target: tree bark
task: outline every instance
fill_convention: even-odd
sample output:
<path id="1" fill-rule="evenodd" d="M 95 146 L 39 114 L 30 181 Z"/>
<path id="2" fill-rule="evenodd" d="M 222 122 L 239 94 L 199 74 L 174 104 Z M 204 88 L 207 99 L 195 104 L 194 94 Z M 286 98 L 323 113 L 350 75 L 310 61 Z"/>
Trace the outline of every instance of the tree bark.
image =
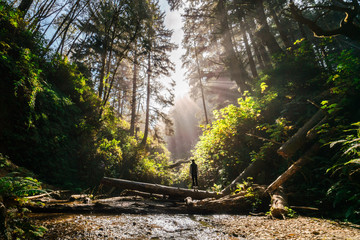
<path id="1" fill-rule="evenodd" d="M 348 8 L 342 8 L 342 11 L 334 5 L 326 6 L 321 6 L 322 9 L 328 10 L 332 10 L 342 12 L 345 14 L 345 17 L 337 28 L 331 30 L 327 30 L 319 26 L 316 22 L 304 17 L 301 11 L 293 2 L 289 4 L 291 14 L 296 21 L 305 25 L 313 32 L 315 37 L 327 37 L 339 35 L 342 35 L 356 41 L 360 41 L 360 27 L 354 23 L 357 15 L 359 15 L 359 4 L 357 0 L 353 2 L 353 6 Z"/>
<path id="2" fill-rule="evenodd" d="M 147 141 L 149 129 L 149 121 L 150 113 L 149 115 L 150 109 L 150 102 L 151 88 L 150 84 L 151 76 L 151 54 L 149 51 L 148 56 L 148 60 L 147 81 L 147 87 L 146 106 L 146 112 L 145 123 L 144 136 L 142 140 L 141 145 L 145 146 Z"/>
<path id="3" fill-rule="evenodd" d="M 288 48 L 292 46 L 291 42 L 288 37 L 286 32 L 275 11 L 273 6 L 270 6 L 269 8 L 270 14 L 273 19 L 280 36 L 280 37 L 286 48 Z"/>
<path id="4" fill-rule="evenodd" d="M 23 16 L 25 16 L 30 8 L 33 2 L 33 0 L 22 0 L 19 6 L 18 5 L 18 10 L 20 10 L 21 11 Z"/>
<path id="5" fill-rule="evenodd" d="M 252 33 L 249 29 L 248 23 L 246 22 L 246 18 L 244 18 L 244 22 L 243 23 L 246 31 L 249 35 L 250 40 L 252 44 L 254 51 L 256 57 L 259 65 L 260 67 L 260 69 L 264 70 L 265 68 L 265 64 L 263 59 L 262 58 L 259 48 L 258 44 L 255 39 L 255 38 Z"/>
<path id="6" fill-rule="evenodd" d="M 263 41 L 264 45 L 266 45 L 271 55 L 273 55 L 278 54 L 282 52 L 282 50 L 276 40 L 272 33 L 270 32 L 270 28 L 267 22 L 263 4 L 263 0 L 255 0 L 256 16 L 256 17 L 259 22 L 261 26 L 260 30 L 257 32 L 257 36 Z"/>
<path id="7" fill-rule="evenodd" d="M 286 182 L 289 179 L 306 164 L 310 161 L 311 161 L 311 157 L 319 150 L 319 146 L 316 142 L 307 152 L 294 163 L 282 174 L 272 183 L 267 187 L 266 192 L 270 193 L 273 192 Z"/>
<path id="8" fill-rule="evenodd" d="M 276 218 L 285 219 L 286 216 L 288 212 L 288 206 L 287 197 L 285 193 L 284 194 L 284 189 L 281 187 L 279 187 L 274 193 L 271 198 L 271 202 L 270 213 L 272 217 Z"/>
<path id="9" fill-rule="evenodd" d="M 241 30 L 243 34 L 243 38 L 248 58 L 250 69 L 252 74 L 254 78 L 257 78 L 258 76 L 255 63 L 252 52 L 250 47 L 248 38 L 246 29 L 244 23 L 245 20 L 244 19 L 241 15 L 241 14 L 238 10 L 238 18 L 240 25 Z"/>
<path id="10" fill-rule="evenodd" d="M 136 111 L 136 102 L 137 84 L 137 53 L 135 49 L 134 55 L 134 59 L 133 74 L 132 95 L 131 108 L 131 112 L 130 129 L 130 133 L 133 137 L 135 133 Z M 136 46 L 135 47 L 136 49 Z"/>
<path id="11" fill-rule="evenodd" d="M 264 188 L 260 186 L 256 186 L 258 187 L 254 187 L 254 194 L 250 194 L 246 191 L 241 192 L 233 195 L 227 195 L 218 199 L 210 198 L 205 199 L 197 201 L 194 201 L 190 198 L 186 198 L 186 203 L 190 210 L 197 212 L 210 213 L 248 213 L 253 210 L 254 206 L 254 202 L 256 201 L 258 196 L 264 197 Z M 266 200 L 265 198 L 261 200 Z"/>
<path id="12" fill-rule="evenodd" d="M 231 192 L 235 190 L 237 183 L 239 183 L 247 178 L 255 175 L 261 171 L 263 170 L 266 165 L 266 162 L 264 161 L 257 161 L 253 162 L 246 168 L 241 173 L 235 180 L 233 180 L 231 184 L 230 184 L 225 188 L 221 191 L 221 194 L 226 195 L 230 194 Z"/>
<path id="13" fill-rule="evenodd" d="M 190 197 L 194 199 L 201 199 L 213 197 L 214 198 L 218 198 L 223 195 L 215 192 L 210 192 L 199 190 L 186 189 L 182 188 L 166 186 L 162 185 L 146 183 L 127 180 L 110 178 L 104 177 L 101 182 L 103 184 L 117 187 L 123 189 L 129 189 L 136 190 L 144 192 L 149 192 L 159 194 L 168 195 L 174 197 L 179 197 L 185 199 L 186 197 Z"/>
<path id="14" fill-rule="evenodd" d="M 304 126 L 297 131 L 291 138 L 280 147 L 277 151 L 278 154 L 285 158 L 289 158 L 290 157 L 307 142 L 307 135 L 310 130 L 315 126 L 323 119 L 325 115 L 324 111 L 321 108 L 310 120 L 306 122 Z"/>
<path id="15" fill-rule="evenodd" d="M 230 74 L 232 80 L 236 82 L 237 85 L 240 89 L 241 94 L 245 91 L 250 89 L 247 83 L 250 78 L 241 60 L 237 57 L 234 49 L 234 45 L 232 41 L 228 20 L 228 14 L 226 8 L 226 1 L 222 0 L 219 0 L 217 7 L 217 17 L 219 18 L 220 26 L 220 31 L 222 35 L 222 44 L 225 50 L 226 58 L 226 65 L 228 66 Z"/>
<path id="16" fill-rule="evenodd" d="M 206 123 L 206 124 L 210 124 L 209 123 L 207 112 L 205 99 L 204 92 L 204 88 L 202 82 L 202 76 L 199 62 L 198 58 L 198 54 L 196 44 L 194 41 L 195 58 L 197 66 L 198 76 L 199 80 L 199 84 L 201 92 L 203 106 L 204 112 Z"/>

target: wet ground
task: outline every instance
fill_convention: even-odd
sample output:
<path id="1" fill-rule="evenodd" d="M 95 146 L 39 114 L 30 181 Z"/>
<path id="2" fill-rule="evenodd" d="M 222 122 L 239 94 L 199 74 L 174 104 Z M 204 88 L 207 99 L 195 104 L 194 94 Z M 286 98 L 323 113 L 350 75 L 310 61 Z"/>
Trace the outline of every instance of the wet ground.
<path id="1" fill-rule="evenodd" d="M 165 214 L 118 214 L 114 215 L 94 214 L 43 214 L 32 214 L 32 219 L 38 224 L 47 227 L 48 231 L 44 238 L 53 240 L 78 239 L 149 239 L 197 239 L 201 240 L 214 239 L 245 239 L 249 240 L 258 239 L 332 239 L 336 240 L 341 239 L 360 239 L 360 226 L 352 224 L 337 222 L 324 219 L 301 217 L 283 220 L 271 219 L 265 216 L 221 215 Z"/>
<path id="2" fill-rule="evenodd" d="M 177 214 L 154 214 L 150 215 L 122 214 L 117 215 L 87 214 L 76 215 L 70 214 L 33 214 L 33 218 L 37 224 L 45 225 L 49 230 L 44 239 L 110 239 L 180 239 L 235 239 L 235 237 L 221 230 L 219 222 L 228 218 L 228 215 L 199 215 Z M 236 239 L 245 239 L 237 237 Z"/>

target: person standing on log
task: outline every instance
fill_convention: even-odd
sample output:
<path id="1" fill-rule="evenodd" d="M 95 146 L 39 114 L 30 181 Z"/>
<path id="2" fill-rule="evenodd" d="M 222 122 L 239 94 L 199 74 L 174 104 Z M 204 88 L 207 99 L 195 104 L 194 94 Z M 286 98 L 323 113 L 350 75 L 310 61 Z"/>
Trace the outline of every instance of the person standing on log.
<path id="1" fill-rule="evenodd" d="M 192 160 L 192 164 L 190 166 L 190 172 L 192 179 L 192 183 L 193 189 L 195 186 L 198 187 L 198 183 L 197 179 L 198 169 L 197 165 L 194 160 Z"/>

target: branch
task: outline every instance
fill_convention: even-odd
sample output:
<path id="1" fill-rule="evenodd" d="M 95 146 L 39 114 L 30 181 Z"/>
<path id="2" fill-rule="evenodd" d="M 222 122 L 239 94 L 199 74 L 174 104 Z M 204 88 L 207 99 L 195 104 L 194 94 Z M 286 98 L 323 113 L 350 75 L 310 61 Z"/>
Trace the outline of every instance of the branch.
<path id="1" fill-rule="evenodd" d="M 245 134 L 248 136 L 249 136 L 257 138 L 264 141 L 268 141 L 279 145 L 282 145 L 282 143 L 269 139 L 265 138 L 255 135 L 248 133 Z"/>
<path id="2" fill-rule="evenodd" d="M 289 7 L 292 15 L 295 20 L 309 27 L 316 37 L 327 37 L 339 35 L 343 35 L 357 41 L 360 41 L 360 27 L 354 25 L 353 21 L 357 14 L 358 13 L 356 5 L 354 10 L 348 9 L 345 11 L 343 11 L 346 15 L 344 19 L 340 22 L 340 27 L 332 30 L 325 30 L 319 26 L 313 21 L 303 16 L 300 9 L 293 3 L 290 3 Z"/>

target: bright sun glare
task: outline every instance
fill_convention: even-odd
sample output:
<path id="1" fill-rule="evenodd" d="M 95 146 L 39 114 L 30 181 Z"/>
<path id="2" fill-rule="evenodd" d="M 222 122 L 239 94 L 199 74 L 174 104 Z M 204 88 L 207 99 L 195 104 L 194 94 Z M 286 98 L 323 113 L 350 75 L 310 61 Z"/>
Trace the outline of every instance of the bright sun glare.
<path id="1" fill-rule="evenodd" d="M 170 11 L 169 7 L 166 0 L 160 0 L 161 5 L 162 9 L 166 12 L 165 23 L 166 27 L 173 30 L 172 42 L 178 45 L 178 49 L 174 50 L 170 55 L 171 60 L 175 65 L 175 71 L 170 77 L 176 82 L 175 91 L 175 97 L 180 98 L 186 95 L 189 91 L 189 86 L 185 78 L 185 70 L 180 66 L 182 65 L 181 58 L 185 51 L 181 46 L 181 42 L 184 34 L 183 33 L 182 26 L 183 24 L 181 19 L 181 15 L 179 11 Z"/>

